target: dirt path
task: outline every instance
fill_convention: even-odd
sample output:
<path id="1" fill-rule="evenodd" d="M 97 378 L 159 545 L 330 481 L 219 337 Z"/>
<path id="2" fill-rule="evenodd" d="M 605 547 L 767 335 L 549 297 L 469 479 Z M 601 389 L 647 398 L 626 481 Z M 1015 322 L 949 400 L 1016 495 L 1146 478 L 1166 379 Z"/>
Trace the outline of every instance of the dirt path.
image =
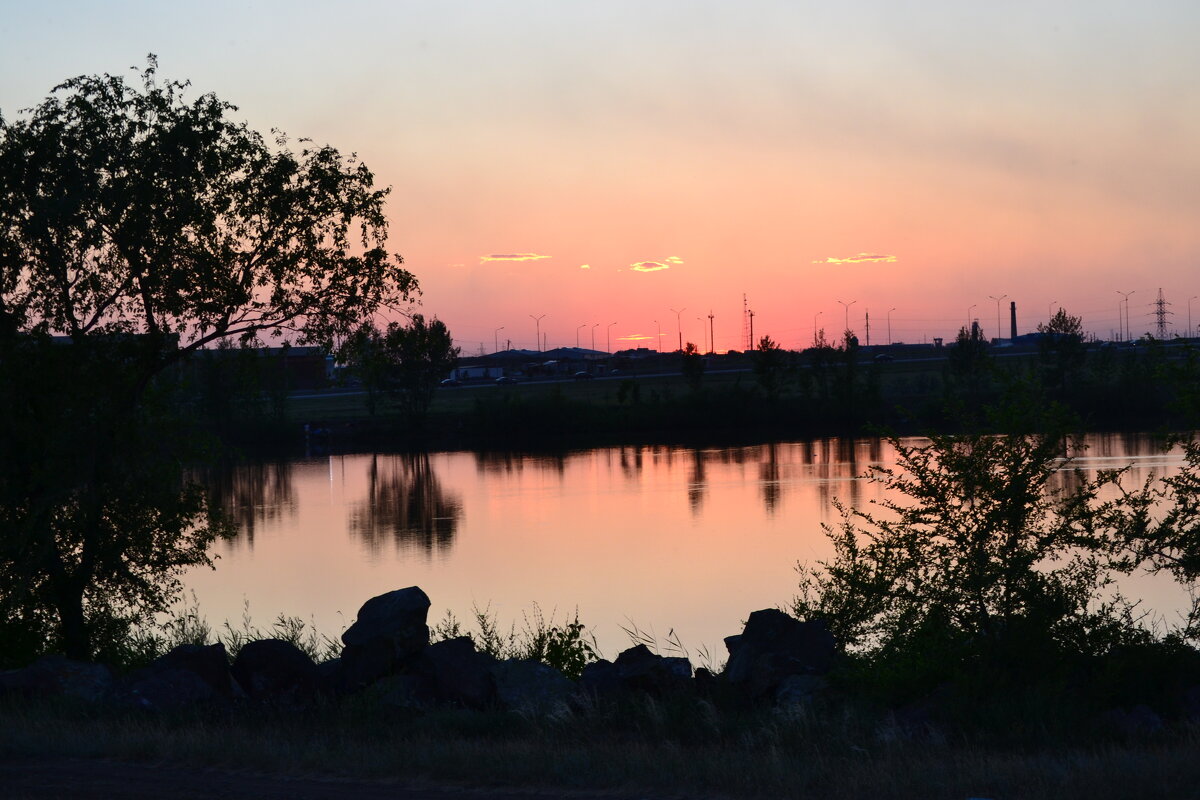
<path id="1" fill-rule="evenodd" d="M 426 786 L 387 781 L 367 781 L 305 776 L 293 777 L 208 769 L 198 769 L 81 759 L 11 759 L 0 761 L 0 797 L 4 800 L 48 800 L 59 798 L 77 800 L 157 800 L 164 797 L 179 800 L 330 800 L 338 797 L 358 800 L 637 800 L 649 796 L 618 795 L 603 793 L 568 793 L 547 791 L 470 789 Z"/>

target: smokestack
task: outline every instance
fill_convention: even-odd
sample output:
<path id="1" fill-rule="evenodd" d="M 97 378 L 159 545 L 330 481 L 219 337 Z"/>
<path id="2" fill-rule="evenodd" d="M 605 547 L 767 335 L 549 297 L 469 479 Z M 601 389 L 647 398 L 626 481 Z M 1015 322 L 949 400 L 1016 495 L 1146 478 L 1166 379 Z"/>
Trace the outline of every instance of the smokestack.
<path id="1" fill-rule="evenodd" d="M 1011 340 L 1015 340 L 1017 337 L 1017 328 L 1016 305 L 1015 301 L 1010 301 L 1010 314 L 1011 332 L 1010 336 Z"/>

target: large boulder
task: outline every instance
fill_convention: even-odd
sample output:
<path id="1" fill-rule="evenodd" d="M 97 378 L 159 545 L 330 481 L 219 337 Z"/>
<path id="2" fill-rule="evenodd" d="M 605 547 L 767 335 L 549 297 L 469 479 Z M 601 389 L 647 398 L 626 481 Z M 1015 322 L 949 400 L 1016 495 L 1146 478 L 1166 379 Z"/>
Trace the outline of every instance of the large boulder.
<path id="1" fill-rule="evenodd" d="M 599 659 L 584 666 L 578 684 L 579 692 L 584 696 L 594 699 L 608 698 L 622 693 L 624 689 L 616 665 L 605 659 Z"/>
<path id="2" fill-rule="evenodd" d="M 310 657 L 290 642 L 276 639 L 268 639 L 248 643 L 241 648 L 231 668 L 232 675 L 251 699 L 287 705 L 302 705 L 313 701 L 317 696 L 320 684 L 320 678 L 317 667 Z"/>
<path id="3" fill-rule="evenodd" d="M 476 651 L 473 640 L 464 636 L 438 642 L 425 648 L 413 662 L 411 673 L 430 679 L 439 701 L 474 708 L 481 708 L 489 704 L 495 697 L 495 683 L 490 669 L 498 662 L 490 655 Z"/>
<path id="4" fill-rule="evenodd" d="M 363 695 L 373 706 L 391 709 L 424 710 L 434 706 L 437 700 L 433 681 L 426 676 L 410 674 L 388 676 L 378 680 L 365 689 Z"/>
<path id="5" fill-rule="evenodd" d="M 823 675 L 831 669 L 836 651 L 835 640 L 823 621 L 802 622 L 776 609 L 764 609 L 751 614 L 741 635 L 729 637 L 725 640 L 730 656 L 724 675 L 730 684 L 741 688 L 754 698 L 774 695 L 787 677 L 795 675 Z"/>
<path id="6" fill-rule="evenodd" d="M 90 702 L 101 700 L 113 689 L 114 680 L 111 670 L 105 665 L 77 661 L 59 656 L 44 656 L 25 668 L 0 672 L 0 696 L 41 697 L 61 697 Z"/>
<path id="7" fill-rule="evenodd" d="M 495 664 L 491 669 L 498 704 L 504 709 L 530 715 L 540 715 L 553 711 L 567 703 L 575 691 L 575 684 L 556 669 L 540 662 L 529 660 L 507 660 Z"/>
<path id="8" fill-rule="evenodd" d="M 220 694 L 198 674 L 190 670 L 179 668 L 165 668 L 157 671 L 142 671 L 131 677 L 118 697 L 119 703 L 150 711 L 173 711 L 197 705 L 219 705 L 228 702 L 228 698 Z"/>
<path id="9" fill-rule="evenodd" d="M 390 592 L 370 599 L 360 608 L 355 622 L 343 634 L 342 670 L 346 681 L 352 686 L 361 687 L 396 671 L 429 645 L 429 630 L 426 623 L 430 600 L 420 588 L 414 586 Z"/>
<path id="10" fill-rule="evenodd" d="M 666 657 L 653 653 L 644 643 L 621 652 L 614 663 L 617 676 L 623 687 L 629 690 L 661 695 L 670 692 L 683 691 L 691 688 L 692 668 L 688 659 L 677 657 Z"/>
<path id="11" fill-rule="evenodd" d="M 195 675 L 205 683 L 219 696 L 225 698 L 239 698 L 245 695 L 233 679 L 230 668 L 228 655 L 223 644 L 217 643 L 212 645 L 195 645 L 191 644 L 179 645 L 150 664 L 146 672 L 153 674 L 174 670 L 186 671 Z"/>

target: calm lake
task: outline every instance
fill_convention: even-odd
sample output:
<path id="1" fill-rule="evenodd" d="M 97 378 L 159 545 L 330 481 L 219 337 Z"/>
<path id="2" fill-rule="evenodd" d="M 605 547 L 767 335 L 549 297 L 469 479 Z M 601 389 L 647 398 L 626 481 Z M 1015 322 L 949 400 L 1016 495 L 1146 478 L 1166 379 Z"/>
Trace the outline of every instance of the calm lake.
<path id="1" fill-rule="evenodd" d="M 672 631 L 696 659 L 706 648 L 718 663 L 725 658 L 722 637 L 737 633 L 749 611 L 789 603 L 795 591 L 797 561 L 818 561 L 831 553 L 821 525 L 839 519 L 832 500 L 861 506 L 881 497 L 881 487 L 861 477 L 872 464 L 892 464 L 895 452 L 880 439 L 826 439 L 739 447 L 704 448 L 645 446 L 592 449 L 553 456 L 506 453 L 355 454 L 247 464 L 212 478 L 212 486 L 240 524 L 237 538 L 216 545 L 217 569 L 190 571 L 184 580 L 210 623 L 240 622 L 245 611 L 262 628 L 281 612 L 313 621 L 324 634 L 340 635 L 367 598 L 397 588 L 419 584 L 432 599 L 431 624 L 450 610 L 465 622 L 474 607 L 490 607 L 506 627 L 537 605 L 560 621 L 577 611 L 610 659 L 630 643 L 622 628 L 638 627 L 664 641 Z M 1142 435 L 1092 435 L 1076 464 L 1087 471 L 1129 465 L 1133 481 L 1179 466 L 1180 458 L 1163 454 L 1153 438 Z M 1136 579 L 1125 585 L 1158 618 L 1174 622 L 1184 594 L 1167 581 Z"/>

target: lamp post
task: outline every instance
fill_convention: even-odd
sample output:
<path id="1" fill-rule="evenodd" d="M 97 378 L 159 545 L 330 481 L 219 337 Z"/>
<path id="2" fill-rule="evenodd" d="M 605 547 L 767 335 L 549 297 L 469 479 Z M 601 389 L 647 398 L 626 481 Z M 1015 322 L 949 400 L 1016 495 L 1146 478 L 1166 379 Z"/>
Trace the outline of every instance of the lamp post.
<path id="1" fill-rule="evenodd" d="M 989 298 L 996 301 L 997 315 L 997 342 L 1002 338 L 1001 333 L 1001 315 L 1000 304 L 1002 300 L 1009 297 L 1005 294 L 999 297 L 989 296 Z"/>
<path id="2" fill-rule="evenodd" d="M 1124 340 L 1127 340 L 1132 337 L 1129 310 L 1129 297 L 1137 291 L 1124 292 L 1117 290 L 1117 294 L 1124 296 L 1125 308 L 1125 333 Z"/>
<path id="3" fill-rule="evenodd" d="M 599 324 L 597 323 L 592 325 L 591 330 L 591 349 L 595 352 L 595 331 Z"/>
<path id="4" fill-rule="evenodd" d="M 967 316 L 967 320 L 966 329 L 969 336 L 973 336 L 974 330 L 972 324 L 971 314 L 974 308 L 977 307 L 977 304 L 972 304 L 968 309 Z"/>
<path id="5" fill-rule="evenodd" d="M 888 311 L 886 316 L 887 320 L 888 341 L 888 345 L 891 345 L 892 341 L 892 336 L 890 324 L 890 314 L 897 309 L 893 307 Z"/>
<path id="6" fill-rule="evenodd" d="M 672 308 L 670 310 L 677 314 L 677 328 L 679 347 L 678 345 L 679 353 L 683 351 L 680 314 L 687 309 L 686 307 L 677 310 Z"/>
<path id="7" fill-rule="evenodd" d="M 579 349 L 579 331 L 588 325 L 585 323 L 577 327 L 576 334 L 576 348 Z"/>
<path id="8" fill-rule="evenodd" d="M 608 324 L 606 328 L 606 350 L 609 355 L 613 354 L 612 353 L 611 344 L 611 328 L 618 323 L 613 322 Z"/>
<path id="9" fill-rule="evenodd" d="M 849 307 L 857 303 L 857 300 L 854 300 L 847 302 L 839 300 L 837 301 L 844 306 L 845 314 L 845 331 L 850 331 L 848 320 L 848 311 Z"/>
<path id="10" fill-rule="evenodd" d="M 1054 314 L 1053 313 L 1053 308 L 1057 300 L 1051 300 L 1048 306 L 1048 322 L 1053 319 Z"/>
<path id="11" fill-rule="evenodd" d="M 1197 299 L 1198 296 L 1193 296 L 1188 299 L 1188 339 L 1192 338 L 1192 325 L 1191 302 L 1192 300 Z"/>
<path id="12" fill-rule="evenodd" d="M 658 320 L 654 320 L 657 331 L 656 345 L 655 352 L 661 352 L 661 325 Z"/>
<path id="13" fill-rule="evenodd" d="M 817 347 L 818 341 L 818 334 L 817 321 L 819 317 L 823 312 L 819 311 L 814 314 L 813 331 L 813 345 Z"/>
<path id="14" fill-rule="evenodd" d="M 500 326 L 494 330 L 494 353 L 498 353 L 498 332 L 504 329 L 504 326 Z"/>
<path id="15" fill-rule="evenodd" d="M 542 346 L 540 330 L 540 320 L 546 316 L 546 313 L 539 316 L 535 316 L 531 314 L 530 318 L 535 320 L 536 328 L 536 340 L 539 353 L 542 351 Z"/>

